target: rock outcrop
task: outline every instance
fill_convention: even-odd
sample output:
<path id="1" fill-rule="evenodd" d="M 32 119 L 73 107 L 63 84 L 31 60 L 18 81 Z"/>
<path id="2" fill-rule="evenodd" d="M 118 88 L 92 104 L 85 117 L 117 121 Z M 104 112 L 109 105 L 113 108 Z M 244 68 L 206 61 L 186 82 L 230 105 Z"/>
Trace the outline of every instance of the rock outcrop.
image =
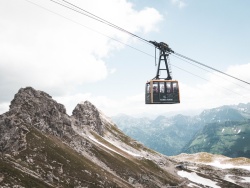
<path id="1" fill-rule="evenodd" d="M 77 105 L 73 112 L 72 116 L 67 115 L 65 107 L 54 100 L 51 96 L 44 92 L 36 90 L 30 87 L 26 87 L 19 90 L 11 102 L 9 111 L 0 116 L 0 187 L 98 187 L 163 187 L 167 185 L 177 185 L 183 181 L 176 173 L 174 166 L 168 158 L 162 155 L 148 149 L 139 143 L 123 134 L 110 120 L 93 105 L 88 101 Z"/>
<path id="2" fill-rule="evenodd" d="M 66 110 L 64 106 L 60 104 L 53 100 L 51 96 L 46 93 L 42 91 L 38 91 L 30 87 L 20 89 L 11 102 L 10 106 L 10 110 L 6 113 L 0 116 L 0 146 L 1 152 L 9 151 L 16 152 L 20 151 L 26 148 L 26 141 L 25 136 L 29 131 L 28 127 L 35 127 L 42 131 L 62 138 L 65 132 L 73 132 L 73 129 L 71 127 L 71 121 L 70 117 L 66 114 Z"/>
<path id="3" fill-rule="evenodd" d="M 104 132 L 104 124 L 101 119 L 99 110 L 92 104 L 88 101 L 86 101 L 82 104 L 78 104 L 73 111 L 73 113 L 72 113 L 74 118 L 81 122 L 81 127 L 85 126 L 89 126 L 89 127 L 100 135 L 103 136 Z"/>

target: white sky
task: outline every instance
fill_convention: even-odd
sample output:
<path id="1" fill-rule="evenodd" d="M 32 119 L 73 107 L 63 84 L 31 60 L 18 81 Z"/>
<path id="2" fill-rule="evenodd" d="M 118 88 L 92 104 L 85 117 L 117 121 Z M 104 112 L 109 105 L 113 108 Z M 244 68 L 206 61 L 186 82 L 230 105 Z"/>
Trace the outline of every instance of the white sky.
<path id="1" fill-rule="evenodd" d="M 215 75 L 180 60 L 174 56 L 170 56 L 173 74 L 173 78 L 179 81 L 181 94 L 181 103 L 174 105 L 144 105 L 144 92 L 145 82 L 155 76 L 154 53 L 154 48 L 128 35 L 89 18 L 63 8 L 49 0 L 18 0 L 0 0 L 0 113 L 7 111 L 11 100 L 20 88 L 29 86 L 46 92 L 59 102 L 65 105 L 69 116 L 78 102 L 88 100 L 109 116 L 121 113 L 132 115 L 141 114 L 154 115 L 190 112 L 227 104 L 250 103 L 250 86 L 228 78 L 223 79 Z M 166 42 L 175 51 L 186 56 L 250 82 L 250 10 L 250 1 L 217 0 L 160 0 L 156 1 L 122 0 L 68 0 L 86 10 L 148 40 L 155 40 L 159 42 Z M 123 43 L 125 43 L 144 52 L 133 49 Z M 122 43 L 116 42 L 113 38 Z"/>

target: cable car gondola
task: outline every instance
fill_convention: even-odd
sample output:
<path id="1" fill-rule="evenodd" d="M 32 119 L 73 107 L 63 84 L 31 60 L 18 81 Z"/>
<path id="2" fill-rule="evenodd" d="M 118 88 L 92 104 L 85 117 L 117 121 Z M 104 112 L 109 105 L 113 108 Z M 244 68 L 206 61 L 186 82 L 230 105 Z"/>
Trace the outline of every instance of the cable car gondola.
<path id="1" fill-rule="evenodd" d="M 151 43 L 160 51 L 159 56 L 158 66 L 155 78 L 152 79 L 146 83 L 145 92 L 145 103 L 148 104 L 173 104 L 180 103 L 179 86 L 178 81 L 176 80 L 172 80 L 172 76 L 171 76 L 168 64 L 168 57 L 171 52 L 173 52 L 168 46 L 167 44 L 162 42 L 158 43 L 157 42 L 149 41 Z M 161 70 L 165 70 L 167 72 L 167 76 L 164 78 L 160 78 L 160 72 Z M 165 64 L 165 68 L 160 65 L 163 60 Z"/>

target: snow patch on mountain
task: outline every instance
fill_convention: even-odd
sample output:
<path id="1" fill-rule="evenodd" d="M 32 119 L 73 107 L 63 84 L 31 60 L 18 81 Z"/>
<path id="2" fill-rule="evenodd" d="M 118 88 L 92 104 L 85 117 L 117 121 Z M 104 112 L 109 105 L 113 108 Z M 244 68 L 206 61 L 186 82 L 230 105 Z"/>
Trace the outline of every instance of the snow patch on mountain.
<path id="1" fill-rule="evenodd" d="M 227 174 L 224 179 L 225 180 L 232 183 L 235 183 L 235 179 L 234 181 L 231 177 L 235 175 L 233 175 Z"/>
<path id="2" fill-rule="evenodd" d="M 250 177 L 241 177 L 241 178 L 245 179 L 240 182 L 246 183 L 250 183 Z"/>
<path id="3" fill-rule="evenodd" d="M 193 182 L 207 186 L 214 188 L 220 188 L 222 187 L 215 185 L 218 183 L 216 182 L 215 182 L 209 179 L 204 178 L 198 175 L 194 172 L 190 172 L 192 173 L 184 171 L 183 171 L 179 171 L 177 172 L 179 176 L 186 178 Z"/>
<path id="4" fill-rule="evenodd" d="M 236 176 L 229 174 L 225 176 L 224 180 L 226 180 L 227 181 L 238 185 L 237 181 L 234 179 L 232 179 Z M 239 179 L 239 178 L 242 179 L 238 181 L 241 183 L 250 183 L 250 177 L 244 177 L 240 176 L 236 178 Z"/>
<path id="5" fill-rule="evenodd" d="M 246 166 L 244 165 L 240 166 L 236 165 L 238 166 L 228 163 L 221 163 L 221 161 L 217 160 L 212 161 L 214 162 L 208 163 L 202 163 L 204 164 L 213 166 L 218 168 L 225 169 L 235 168 L 239 168 L 243 169 L 248 170 L 250 171 L 250 166 L 246 165 Z"/>
<path id="6" fill-rule="evenodd" d="M 88 137 L 93 141 L 109 150 L 118 154 L 124 157 L 127 157 L 122 154 L 123 153 L 118 152 L 115 150 L 100 142 L 98 140 L 91 136 Z M 106 139 L 105 140 L 107 141 L 111 144 L 115 146 L 119 149 L 123 151 L 132 156 L 137 157 L 142 157 L 141 155 L 134 153 L 121 147 L 117 144 L 114 144 L 110 142 Z"/>
<path id="7" fill-rule="evenodd" d="M 135 149 L 131 148 L 128 147 L 130 146 L 121 143 L 121 142 L 114 141 L 114 140 L 112 141 L 106 138 L 104 138 L 105 140 L 116 147 L 125 152 L 129 154 L 130 155 L 134 156 L 135 157 L 142 157 L 142 155 L 136 153 Z M 135 151 L 132 151 L 133 150 Z"/>
<path id="8" fill-rule="evenodd" d="M 122 154 L 116 151 L 102 143 L 95 139 L 94 137 L 90 136 L 89 137 L 90 139 L 96 143 L 107 149 L 120 155 L 123 156 Z M 125 157 L 125 156 L 124 155 L 124 157 Z"/>
<path id="9" fill-rule="evenodd" d="M 211 154 L 203 152 L 199 153 L 193 154 L 191 154 L 182 153 L 182 154 L 176 156 L 170 157 L 176 159 L 179 161 L 184 161 L 193 162 L 199 164 L 203 164 L 208 165 L 222 169 L 228 169 L 237 168 L 244 169 L 250 171 L 250 159 L 246 158 L 232 158 L 221 155 Z"/>

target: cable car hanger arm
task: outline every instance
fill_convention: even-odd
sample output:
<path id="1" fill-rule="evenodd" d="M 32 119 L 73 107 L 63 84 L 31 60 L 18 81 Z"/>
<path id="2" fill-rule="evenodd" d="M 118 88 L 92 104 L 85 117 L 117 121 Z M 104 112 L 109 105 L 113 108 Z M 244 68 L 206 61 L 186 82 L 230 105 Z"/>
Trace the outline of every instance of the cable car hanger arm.
<path id="1" fill-rule="evenodd" d="M 150 43 L 154 45 L 155 47 L 156 48 L 162 51 L 164 51 L 168 53 L 169 54 L 173 53 L 178 56 L 182 58 L 186 59 L 193 62 L 210 69 L 220 73 L 237 80 L 245 83 L 250 85 L 250 83 L 248 82 L 231 75 L 219 70 L 212 67 L 204 64 L 202 63 L 185 56 L 175 52 L 170 48 L 169 47 L 166 43 L 162 42 L 159 43 L 155 41 L 147 41 Z"/>

